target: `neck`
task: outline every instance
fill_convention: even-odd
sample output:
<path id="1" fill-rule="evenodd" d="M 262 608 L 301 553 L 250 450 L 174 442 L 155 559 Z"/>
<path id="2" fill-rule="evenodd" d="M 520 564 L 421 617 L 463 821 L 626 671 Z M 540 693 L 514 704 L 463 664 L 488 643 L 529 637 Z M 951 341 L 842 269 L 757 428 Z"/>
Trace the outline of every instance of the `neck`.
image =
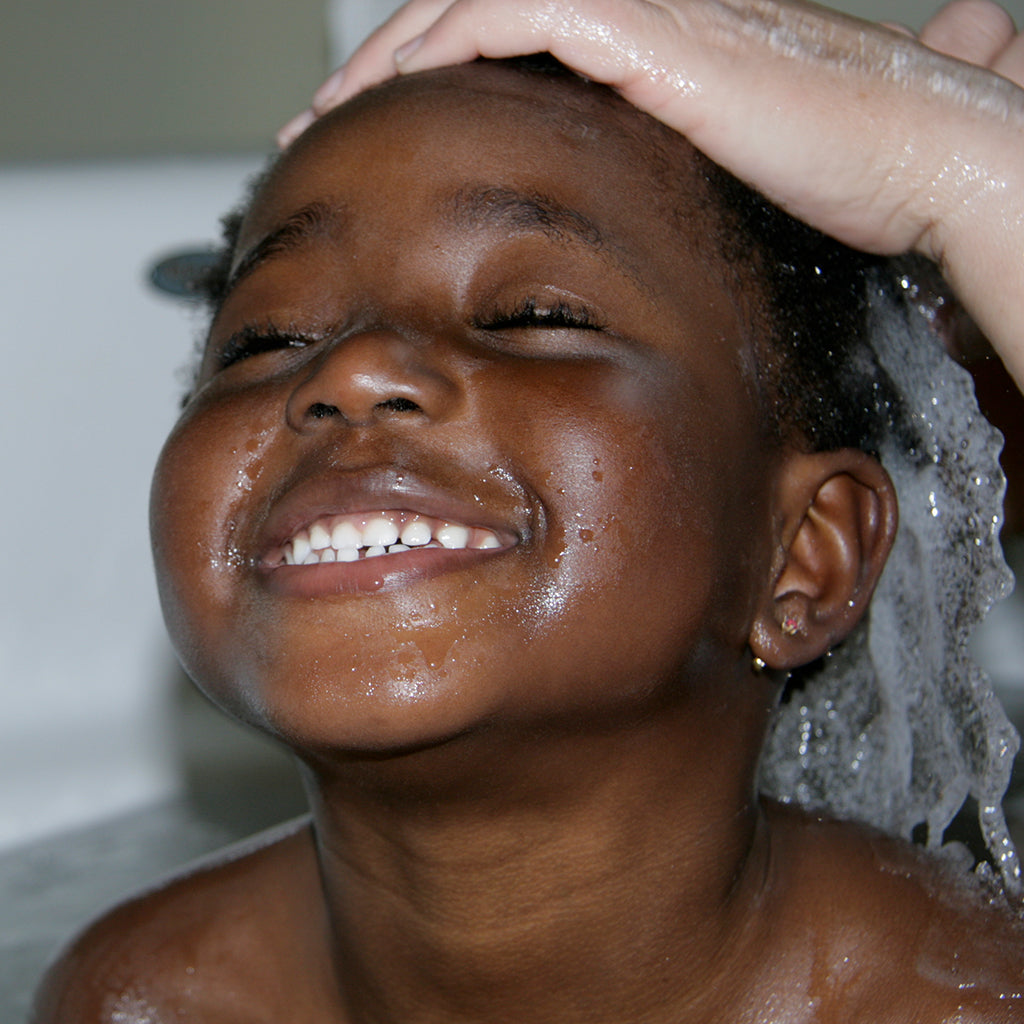
<path id="1" fill-rule="evenodd" d="M 349 1021 L 415 1024 L 520 1020 L 599 1021 L 701 1019 L 702 994 L 715 990 L 719 1016 L 723 989 L 740 993 L 731 966 L 759 939 L 769 861 L 767 827 L 752 795 L 753 759 L 724 765 L 722 751 L 693 741 L 694 722 L 687 723 L 688 746 L 680 741 L 680 730 L 663 721 L 590 735 L 556 735 L 515 742 L 491 733 L 454 741 L 443 748 L 344 770 L 310 772 L 319 854 L 332 929 L 336 967 Z M 764 719 L 753 714 L 748 722 L 731 721 L 732 730 L 753 732 L 748 750 L 757 748 Z"/>

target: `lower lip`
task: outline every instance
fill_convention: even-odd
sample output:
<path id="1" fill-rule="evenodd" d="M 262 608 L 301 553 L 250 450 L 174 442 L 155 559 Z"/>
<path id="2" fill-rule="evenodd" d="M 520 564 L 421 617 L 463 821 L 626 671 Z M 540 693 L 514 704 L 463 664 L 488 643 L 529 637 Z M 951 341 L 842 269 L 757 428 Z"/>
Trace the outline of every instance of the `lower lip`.
<path id="1" fill-rule="evenodd" d="M 349 594 L 369 594 L 401 587 L 448 573 L 468 568 L 507 552 L 508 548 L 474 549 L 451 549 L 430 547 L 346 562 L 323 563 L 312 565 L 285 565 L 261 567 L 260 572 L 267 588 L 274 594 L 309 598 Z"/>

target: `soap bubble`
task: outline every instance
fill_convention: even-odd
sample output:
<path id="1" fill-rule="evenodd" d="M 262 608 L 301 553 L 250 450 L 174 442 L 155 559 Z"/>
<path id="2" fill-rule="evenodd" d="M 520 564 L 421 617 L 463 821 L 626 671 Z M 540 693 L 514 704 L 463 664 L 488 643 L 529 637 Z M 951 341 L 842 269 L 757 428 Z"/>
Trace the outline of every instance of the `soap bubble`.
<path id="1" fill-rule="evenodd" d="M 979 412 L 970 375 L 947 356 L 928 310 L 915 305 L 916 288 L 890 288 L 878 279 L 871 287 L 871 347 L 904 401 L 902 418 L 916 436 L 908 442 L 906 430 L 894 430 L 879 453 L 899 497 L 900 523 L 896 541 L 866 617 L 845 642 L 807 672 L 773 719 L 759 773 L 763 793 L 844 819 L 860 821 L 905 838 L 924 825 L 928 846 L 940 846 L 946 829 L 969 796 L 977 802 L 981 832 L 1008 894 L 1021 895 L 1020 865 L 1000 807 L 1020 741 L 985 676 L 969 655 L 969 636 L 994 602 L 1008 594 L 1013 582 L 998 541 L 1005 481 L 997 460 L 1003 439 Z"/>

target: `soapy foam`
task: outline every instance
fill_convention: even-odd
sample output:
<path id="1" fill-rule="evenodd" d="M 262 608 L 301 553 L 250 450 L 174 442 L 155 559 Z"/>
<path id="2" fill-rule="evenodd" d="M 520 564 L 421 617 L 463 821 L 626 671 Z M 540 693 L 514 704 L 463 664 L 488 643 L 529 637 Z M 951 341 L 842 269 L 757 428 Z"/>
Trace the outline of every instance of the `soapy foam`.
<path id="1" fill-rule="evenodd" d="M 977 801 L 981 831 L 1008 893 L 1021 895 L 1020 865 L 1000 807 L 1020 741 L 984 674 L 969 657 L 968 638 L 993 603 L 1009 593 L 1013 582 L 998 541 L 1005 480 L 997 462 L 1003 439 L 979 412 L 969 374 L 948 357 L 910 278 L 901 278 L 902 296 L 879 284 L 872 286 L 871 346 L 905 403 L 903 414 L 916 437 L 908 447 L 905 431 L 895 430 L 879 453 L 899 496 L 900 526 L 894 547 L 866 618 L 848 639 L 801 679 L 773 720 L 761 765 L 761 790 L 768 795 L 847 819 L 861 821 L 909 839 L 915 827 L 926 825 L 928 846 L 940 846 L 946 828 L 970 795 Z"/>

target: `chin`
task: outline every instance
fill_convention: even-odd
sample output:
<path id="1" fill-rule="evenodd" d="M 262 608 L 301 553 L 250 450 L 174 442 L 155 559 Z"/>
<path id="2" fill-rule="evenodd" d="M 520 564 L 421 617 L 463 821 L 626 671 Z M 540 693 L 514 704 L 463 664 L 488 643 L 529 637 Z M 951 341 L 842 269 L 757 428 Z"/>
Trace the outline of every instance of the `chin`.
<path id="1" fill-rule="evenodd" d="M 447 652 L 432 651 L 423 639 L 398 641 L 389 650 L 370 652 L 342 644 L 320 653 L 306 652 L 280 666 L 250 655 L 247 667 L 227 678 L 196 673 L 198 687 L 223 711 L 281 742 L 299 757 L 350 759 L 362 755 L 380 757 L 443 744 L 486 720 L 494 710 L 486 695 L 493 689 L 486 679 L 468 672 L 464 661 L 470 665 L 478 660 L 471 655 L 465 660 L 449 647 Z"/>

